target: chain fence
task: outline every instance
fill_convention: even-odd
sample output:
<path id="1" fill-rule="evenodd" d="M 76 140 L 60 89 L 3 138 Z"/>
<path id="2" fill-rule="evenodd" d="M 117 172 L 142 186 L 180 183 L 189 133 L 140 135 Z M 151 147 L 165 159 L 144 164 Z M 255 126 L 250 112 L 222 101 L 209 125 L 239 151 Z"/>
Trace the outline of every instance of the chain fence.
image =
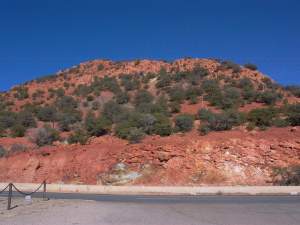
<path id="1" fill-rule="evenodd" d="M 22 191 L 12 183 L 9 183 L 4 189 L 0 191 L 0 194 L 4 193 L 8 188 L 8 192 L 7 199 L 8 197 L 7 206 L 7 210 L 11 210 L 12 208 L 12 204 L 13 190 L 14 190 L 18 193 L 23 196 L 30 196 L 38 192 L 42 187 L 43 191 L 42 189 L 43 200 L 45 201 L 50 199 L 46 197 L 46 181 L 45 181 L 39 185 L 34 191 L 30 192 L 26 192 Z"/>

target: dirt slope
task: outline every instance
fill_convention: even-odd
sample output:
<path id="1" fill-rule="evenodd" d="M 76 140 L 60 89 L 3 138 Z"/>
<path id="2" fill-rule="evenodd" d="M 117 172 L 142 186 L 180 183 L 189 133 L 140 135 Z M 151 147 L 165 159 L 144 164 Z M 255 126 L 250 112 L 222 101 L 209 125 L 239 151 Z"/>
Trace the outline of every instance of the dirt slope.
<path id="1" fill-rule="evenodd" d="M 0 159 L 0 181 L 29 182 L 40 182 L 46 178 L 50 182 L 101 184 L 108 182 L 107 178 L 108 174 L 113 173 L 115 165 L 122 162 L 127 166 L 126 170 L 138 172 L 139 178 L 130 180 L 127 184 L 159 185 L 231 185 L 235 184 L 260 185 L 271 184 L 272 167 L 283 167 L 300 163 L 300 128 L 295 129 L 287 128 L 272 128 L 267 131 L 249 132 L 239 130 L 235 131 L 212 133 L 206 136 L 200 136 L 195 132 L 173 135 L 169 137 L 148 137 L 140 143 L 133 145 L 114 137 L 106 136 L 93 139 L 90 144 L 85 146 L 75 145 L 63 145 L 34 149 L 5 158 Z M 22 142 L 21 139 L 14 142 Z"/>

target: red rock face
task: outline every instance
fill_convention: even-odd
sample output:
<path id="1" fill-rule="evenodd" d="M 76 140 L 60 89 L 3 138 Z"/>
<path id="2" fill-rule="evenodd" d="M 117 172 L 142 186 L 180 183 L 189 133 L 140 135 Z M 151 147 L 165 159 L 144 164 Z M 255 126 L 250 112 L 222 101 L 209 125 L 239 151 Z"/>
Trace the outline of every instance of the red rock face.
<path id="1" fill-rule="evenodd" d="M 114 137 L 108 136 L 93 139 L 90 144 L 84 146 L 76 145 L 63 145 L 34 149 L 29 146 L 30 151 L 16 153 L 9 157 L 0 159 L 0 182 L 40 182 L 46 179 L 50 182 L 101 184 L 101 176 L 111 171 L 114 165 L 121 162 L 128 166 L 130 170 L 139 172 L 142 176 L 128 184 L 147 185 L 236 185 L 240 184 L 247 185 L 268 185 L 271 181 L 272 167 L 283 167 L 300 163 L 300 127 L 291 131 L 291 128 L 273 128 L 266 131 L 252 132 L 240 131 L 242 130 L 213 133 L 206 136 L 200 136 L 195 131 L 182 135 L 178 134 L 168 137 L 150 136 L 138 144 L 133 145 Z M 1 139 L 1 144 L 10 145 L 6 140 Z"/>
<path id="2" fill-rule="evenodd" d="M 272 168 L 277 167 L 283 167 L 300 164 L 300 128 L 271 128 L 266 131 L 256 131 L 248 132 L 242 126 L 235 130 L 223 132 L 213 132 L 205 136 L 200 136 L 196 130 L 185 134 L 176 134 L 168 137 L 148 136 L 140 144 L 130 144 L 126 141 L 108 135 L 92 139 L 88 145 L 66 145 L 59 143 L 54 146 L 38 148 L 26 138 L 0 138 L 0 145 L 9 150 L 17 143 L 27 147 L 25 152 L 18 150 L 6 157 L 0 159 L 0 182 L 41 182 L 46 179 L 50 182 L 98 184 L 104 183 L 102 177 L 110 173 L 115 164 L 122 162 L 127 166 L 129 170 L 138 172 L 141 176 L 127 184 L 130 185 L 235 185 L 269 185 L 272 180 Z M 90 84 L 95 77 L 114 76 L 125 74 L 158 73 L 162 68 L 168 71 L 184 71 L 191 70 L 199 64 L 209 70 L 211 78 L 221 75 L 232 77 L 233 73 L 229 70 L 219 72 L 217 69 L 220 64 L 216 60 L 202 59 L 181 59 L 170 63 L 162 61 L 146 60 L 123 62 L 114 62 L 106 60 L 97 60 L 83 63 L 76 67 L 58 73 L 55 79 L 39 83 L 35 81 L 26 84 L 30 95 L 39 90 L 44 90 L 45 94 L 37 100 L 50 104 L 48 89 L 64 87 L 64 83 L 68 83 L 71 87 L 65 90 L 67 95 L 71 95 L 78 84 Z M 202 101 L 193 105 L 185 102 L 181 106 L 181 113 L 196 114 L 199 108 L 208 108 L 215 112 L 220 110 L 210 106 L 206 101 Z M 263 81 L 264 75 L 257 71 L 242 68 L 239 76 L 250 78 L 257 85 Z M 13 110 L 18 111 L 22 105 L 32 102 L 32 98 L 24 100 L 16 100 L 13 96 L 13 90 L 5 94 L 7 99 L 15 102 Z M 258 103 L 252 103 L 242 107 L 240 111 L 247 112 L 255 108 L 264 107 Z M 99 95 L 100 102 L 104 102 L 113 97 L 111 92 L 103 92 Z M 300 102 L 298 98 L 287 97 L 290 103 Z M 149 89 L 155 96 L 156 88 L 150 82 Z M 82 108 L 84 116 L 86 112 Z"/>

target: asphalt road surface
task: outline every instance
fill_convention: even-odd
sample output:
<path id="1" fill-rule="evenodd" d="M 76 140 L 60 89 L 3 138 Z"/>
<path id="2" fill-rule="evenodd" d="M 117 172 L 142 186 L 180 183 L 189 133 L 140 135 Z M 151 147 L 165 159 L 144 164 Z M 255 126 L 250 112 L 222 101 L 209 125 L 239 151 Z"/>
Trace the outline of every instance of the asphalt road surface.
<path id="1" fill-rule="evenodd" d="M 13 205 L 16 204 L 19 206 L 9 211 L 4 210 L 6 204 L 6 198 L 0 197 L 0 225 L 77 225 L 81 224 L 86 225 L 122 225 L 143 225 L 141 224 L 150 225 L 300 225 L 300 196 L 127 196 L 93 195 L 71 194 L 56 194 L 48 193 L 50 201 L 43 201 L 40 199 L 33 199 L 32 204 L 25 204 L 23 198 L 13 197 Z"/>

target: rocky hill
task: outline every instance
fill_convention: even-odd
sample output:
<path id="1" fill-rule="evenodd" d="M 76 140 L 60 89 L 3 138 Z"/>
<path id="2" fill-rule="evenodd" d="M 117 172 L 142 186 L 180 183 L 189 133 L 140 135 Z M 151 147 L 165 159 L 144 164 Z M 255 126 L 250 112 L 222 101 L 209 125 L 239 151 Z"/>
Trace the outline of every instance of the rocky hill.
<path id="1" fill-rule="evenodd" d="M 299 167 L 300 163 L 300 88 L 296 86 L 285 88 L 276 83 L 269 77 L 259 72 L 254 64 L 239 65 L 232 62 L 210 59 L 195 59 L 187 58 L 171 62 L 152 60 L 141 60 L 117 62 L 106 60 L 94 60 L 26 83 L 0 95 L 0 181 L 39 182 L 47 178 L 49 182 L 115 184 L 178 185 L 261 184 L 297 184 L 300 179 Z"/>

